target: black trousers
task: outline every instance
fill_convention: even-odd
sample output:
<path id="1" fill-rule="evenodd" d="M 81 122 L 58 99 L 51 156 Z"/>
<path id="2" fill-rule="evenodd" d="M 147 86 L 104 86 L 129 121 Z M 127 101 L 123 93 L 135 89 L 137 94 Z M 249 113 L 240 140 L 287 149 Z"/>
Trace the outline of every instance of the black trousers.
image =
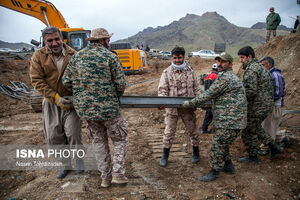
<path id="1" fill-rule="evenodd" d="M 202 127 L 202 131 L 205 132 L 207 131 L 208 127 L 211 123 L 213 119 L 213 115 L 211 109 L 207 109 L 209 110 L 206 110 L 206 112 Z"/>

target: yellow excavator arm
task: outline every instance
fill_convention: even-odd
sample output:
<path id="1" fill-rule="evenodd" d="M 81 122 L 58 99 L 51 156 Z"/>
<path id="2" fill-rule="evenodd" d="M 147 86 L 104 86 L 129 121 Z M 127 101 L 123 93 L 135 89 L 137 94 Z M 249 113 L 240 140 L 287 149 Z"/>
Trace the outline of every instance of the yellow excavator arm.
<path id="1" fill-rule="evenodd" d="M 0 0 L 0 5 L 9 9 L 22 13 L 36 18 L 43 22 L 47 26 L 54 26 L 60 29 L 63 35 L 63 38 L 66 43 L 73 48 L 78 51 L 85 47 L 89 43 L 85 39 L 90 36 L 90 31 L 82 28 L 70 28 L 66 22 L 64 18 L 60 12 L 51 2 L 44 0 Z"/>
<path id="2" fill-rule="evenodd" d="M 69 28 L 69 27 L 61 13 L 56 8 L 52 3 L 44 0 L 1 0 L 0 2 L 0 6 L 2 6 L 13 10 L 36 18 L 43 22 L 46 26 L 55 26 L 58 28 Z"/>

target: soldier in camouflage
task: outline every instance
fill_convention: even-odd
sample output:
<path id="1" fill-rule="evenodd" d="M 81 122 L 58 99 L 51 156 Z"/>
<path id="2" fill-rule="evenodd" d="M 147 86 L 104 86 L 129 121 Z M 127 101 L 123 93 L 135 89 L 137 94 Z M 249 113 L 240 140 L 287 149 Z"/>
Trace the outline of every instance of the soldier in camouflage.
<path id="1" fill-rule="evenodd" d="M 240 62 L 243 63 L 243 68 L 245 71 L 243 75 L 243 83 L 244 87 L 245 87 L 248 105 L 247 122 L 247 126 L 242 132 L 242 139 L 247 151 L 249 155 L 239 159 L 240 162 L 258 162 L 257 156 L 258 150 L 258 140 L 261 140 L 264 144 L 268 145 L 271 151 L 271 159 L 278 153 L 282 151 L 282 148 L 275 144 L 270 135 L 262 128 L 261 124 L 268 115 L 272 110 L 274 105 L 273 96 L 273 92 L 272 79 L 271 75 L 268 70 L 264 67 L 255 59 L 255 55 L 254 51 L 251 46 L 247 46 L 242 48 L 237 52 L 240 58 Z"/>
<path id="2" fill-rule="evenodd" d="M 87 47 L 78 52 L 70 61 L 63 77 L 63 83 L 69 90 L 73 91 L 73 104 L 80 118 L 87 121 L 88 125 L 88 135 L 93 144 L 99 171 L 101 172 L 102 183 L 101 184 L 102 187 L 109 187 L 112 183 L 123 184 L 129 182 L 125 176 L 125 158 L 128 147 L 128 129 L 127 124 L 121 115 L 120 109 L 119 98 L 123 95 L 126 85 L 125 75 L 122 69 L 121 63 L 118 56 L 108 50 L 110 38 L 113 34 L 109 34 L 104 28 L 98 28 L 91 31 L 91 37 L 87 39 L 91 42 Z M 114 146 L 113 164 L 112 165 L 108 141 L 107 131 L 110 131 L 110 136 Z"/>
<path id="3" fill-rule="evenodd" d="M 185 101 L 182 107 L 187 107 L 204 106 L 205 102 L 213 99 L 213 113 L 216 127 L 216 131 L 213 137 L 210 153 L 210 163 L 211 171 L 206 175 L 201 177 L 200 180 L 205 182 L 212 181 L 218 178 L 220 171 L 222 171 L 233 174 L 235 171 L 229 150 L 231 145 L 239 134 L 240 130 L 245 128 L 247 123 L 247 104 L 245 90 L 242 83 L 232 70 L 232 57 L 227 53 L 224 55 L 220 56 L 221 63 L 218 67 L 219 71 L 218 76 L 209 88 L 203 93 L 190 101 Z M 224 167 L 223 162 L 225 162 Z"/>
<path id="4" fill-rule="evenodd" d="M 161 76 L 158 88 L 158 96 L 169 96 L 194 97 L 200 94 L 200 88 L 197 77 L 195 73 L 192 68 L 188 65 L 184 59 L 185 51 L 183 47 L 175 47 L 172 51 L 172 58 L 173 62 L 168 68 L 164 70 Z M 165 167 L 167 166 L 170 148 L 171 148 L 175 133 L 178 119 L 180 117 L 185 125 L 187 134 L 189 135 L 193 147 L 193 151 L 192 162 L 196 164 L 199 160 L 199 132 L 196 123 L 196 117 L 194 111 L 196 109 L 191 108 L 187 109 L 183 108 L 166 108 L 165 123 L 166 124 L 164 133 L 163 144 L 163 155 L 160 161 L 160 166 Z"/>

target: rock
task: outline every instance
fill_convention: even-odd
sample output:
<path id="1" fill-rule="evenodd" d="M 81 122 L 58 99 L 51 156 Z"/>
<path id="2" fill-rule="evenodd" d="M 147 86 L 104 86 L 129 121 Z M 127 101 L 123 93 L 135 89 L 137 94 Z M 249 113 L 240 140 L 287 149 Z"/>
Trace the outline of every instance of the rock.
<path id="1" fill-rule="evenodd" d="M 64 189 L 70 185 L 70 182 L 67 182 L 60 187 L 63 189 Z"/>

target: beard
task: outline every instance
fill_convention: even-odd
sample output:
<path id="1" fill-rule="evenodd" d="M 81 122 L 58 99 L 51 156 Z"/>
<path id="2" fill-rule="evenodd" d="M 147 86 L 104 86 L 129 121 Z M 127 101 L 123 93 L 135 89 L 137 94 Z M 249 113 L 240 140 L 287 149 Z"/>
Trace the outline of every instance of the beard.
<path id="1" fill-rule="evenodd" d="M 62 45 L 59 46 L 58 44 L 57 46 L 48 47 L 51 49 L 52 53 L 56 54 L 60 54 L 62 51 Z"/>

